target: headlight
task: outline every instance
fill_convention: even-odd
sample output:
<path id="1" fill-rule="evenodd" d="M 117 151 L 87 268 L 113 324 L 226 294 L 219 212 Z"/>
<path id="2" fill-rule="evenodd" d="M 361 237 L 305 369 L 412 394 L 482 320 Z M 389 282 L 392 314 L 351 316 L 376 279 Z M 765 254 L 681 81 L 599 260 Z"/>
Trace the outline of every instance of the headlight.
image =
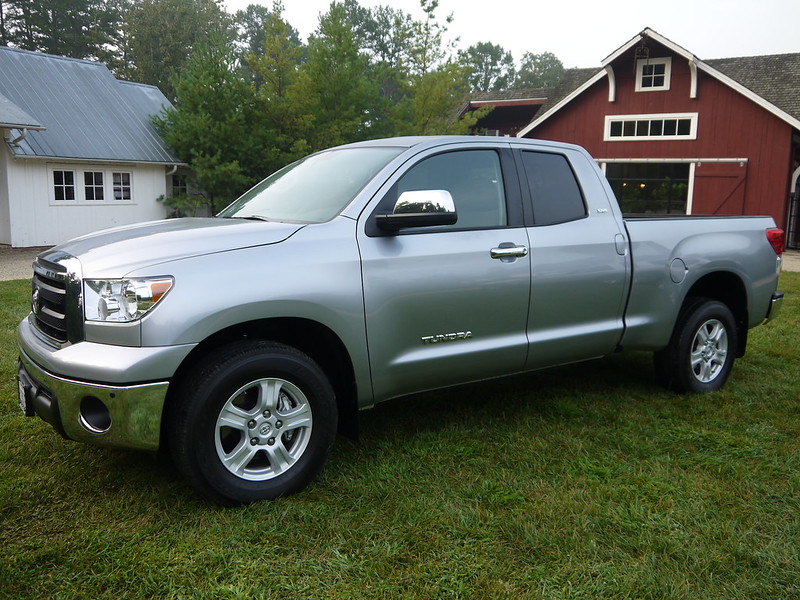
<path id="1" fill-rule="evenodd" d="M 88 279 L 84 281 L 84 306 L 85 318 L 90 321 L 113 322 L 130 322 L 139 319 L 155 306 L 167 293 L 173 285 L 173 279 L 169 277 L 125 279 Z"/>

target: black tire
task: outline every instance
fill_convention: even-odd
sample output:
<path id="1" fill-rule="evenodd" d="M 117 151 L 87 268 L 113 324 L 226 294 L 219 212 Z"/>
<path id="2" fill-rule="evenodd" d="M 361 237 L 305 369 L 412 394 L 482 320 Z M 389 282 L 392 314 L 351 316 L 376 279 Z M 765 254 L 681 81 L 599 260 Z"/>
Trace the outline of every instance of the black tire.
<path id="1" fill-rule="evenodd" d="M 327 457 L 337 432 L 337 413 L 333 389 L 324 373 L 311 358 L 294 348 L 277 343 L 261 341 L 244 341 L 225 346 L 207 357 L 185 377 L 171 411 L 168 432 L 171 452 L 178 468 L 194 488 L 212 501 L 229 506 L 276 498 L 301 491 L 316 477 Z"/>
<path id="2" fill-rule="evenodd" d="M 671 390 L 681 393 L 701 393 L 719 390 L 729 377 L 735 359 L 737 344 L 737 331 L 734 317 L 730 309 L 721 302 L 704 298 L 694 298 L 687 301 L 680 313 L 669 344 L 666 348 L 654 354 L 654 365 L 658 382 Z"/>

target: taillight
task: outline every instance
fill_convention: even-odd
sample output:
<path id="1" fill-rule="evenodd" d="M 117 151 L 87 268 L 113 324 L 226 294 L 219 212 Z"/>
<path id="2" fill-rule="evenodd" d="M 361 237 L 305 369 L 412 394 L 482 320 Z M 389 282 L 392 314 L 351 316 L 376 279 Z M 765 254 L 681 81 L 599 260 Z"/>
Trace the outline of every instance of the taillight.
<path id="1" fill-rule="evenodd" d="M 766 238 L 776 254 L 780 256 L 783 252 L 785 247 L 785 231 L 779 228 L 771 228 L 766 230 Z"/>

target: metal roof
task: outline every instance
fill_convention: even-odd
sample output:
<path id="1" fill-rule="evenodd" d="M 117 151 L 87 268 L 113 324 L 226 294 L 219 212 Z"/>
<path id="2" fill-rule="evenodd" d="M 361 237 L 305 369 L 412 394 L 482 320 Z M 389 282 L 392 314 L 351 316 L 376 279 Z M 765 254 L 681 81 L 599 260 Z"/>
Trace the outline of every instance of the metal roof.
<path id="1" fill-rule="evenodd" d="M 18 157 L 167 164 L 182 163 L 165 146 L 149 119 L 171 104 L 156 87 L 117 80 L 103 63 L 93 62 L 4 47 L 0 47 L 0 92 L 8 104 L 0 103 L 0 120 L 12 125 L 25 126 L 21 121 L 29 120 L 45 130 L 28 131 L 25 137 L 9 147 L 13 155 Z M 16 138 L 23 132 L 12 129 L 11 137 Z M 16 118 L 6 121 L 4 114 Z"/>
<path id="2" fill-rule="evenodd" d="M 0 128 L 38 129 L 40 130 L 45 128 L 18 106 L 0 93 Z"/>

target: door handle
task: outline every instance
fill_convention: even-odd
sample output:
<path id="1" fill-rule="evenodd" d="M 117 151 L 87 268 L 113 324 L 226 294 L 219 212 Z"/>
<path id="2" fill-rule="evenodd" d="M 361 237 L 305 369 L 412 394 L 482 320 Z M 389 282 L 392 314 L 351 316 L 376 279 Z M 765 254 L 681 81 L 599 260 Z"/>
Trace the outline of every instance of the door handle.
<path id="1" fill-rule="evenodd" d="M 507 246 L 503 244 L 499 247 L 490 249 L 491 258 L 495 259 L 514 258 L 527 256 L 528 252 L 528 247 L 512 245 Z"/>
<path id="2" fill-rule="evenodd" d="M 615 237 L 615 245 L 617 254 L 621 256 L 627 256 L 627 241 L 625 237 L 621 234 L 617 233 Z"/>

